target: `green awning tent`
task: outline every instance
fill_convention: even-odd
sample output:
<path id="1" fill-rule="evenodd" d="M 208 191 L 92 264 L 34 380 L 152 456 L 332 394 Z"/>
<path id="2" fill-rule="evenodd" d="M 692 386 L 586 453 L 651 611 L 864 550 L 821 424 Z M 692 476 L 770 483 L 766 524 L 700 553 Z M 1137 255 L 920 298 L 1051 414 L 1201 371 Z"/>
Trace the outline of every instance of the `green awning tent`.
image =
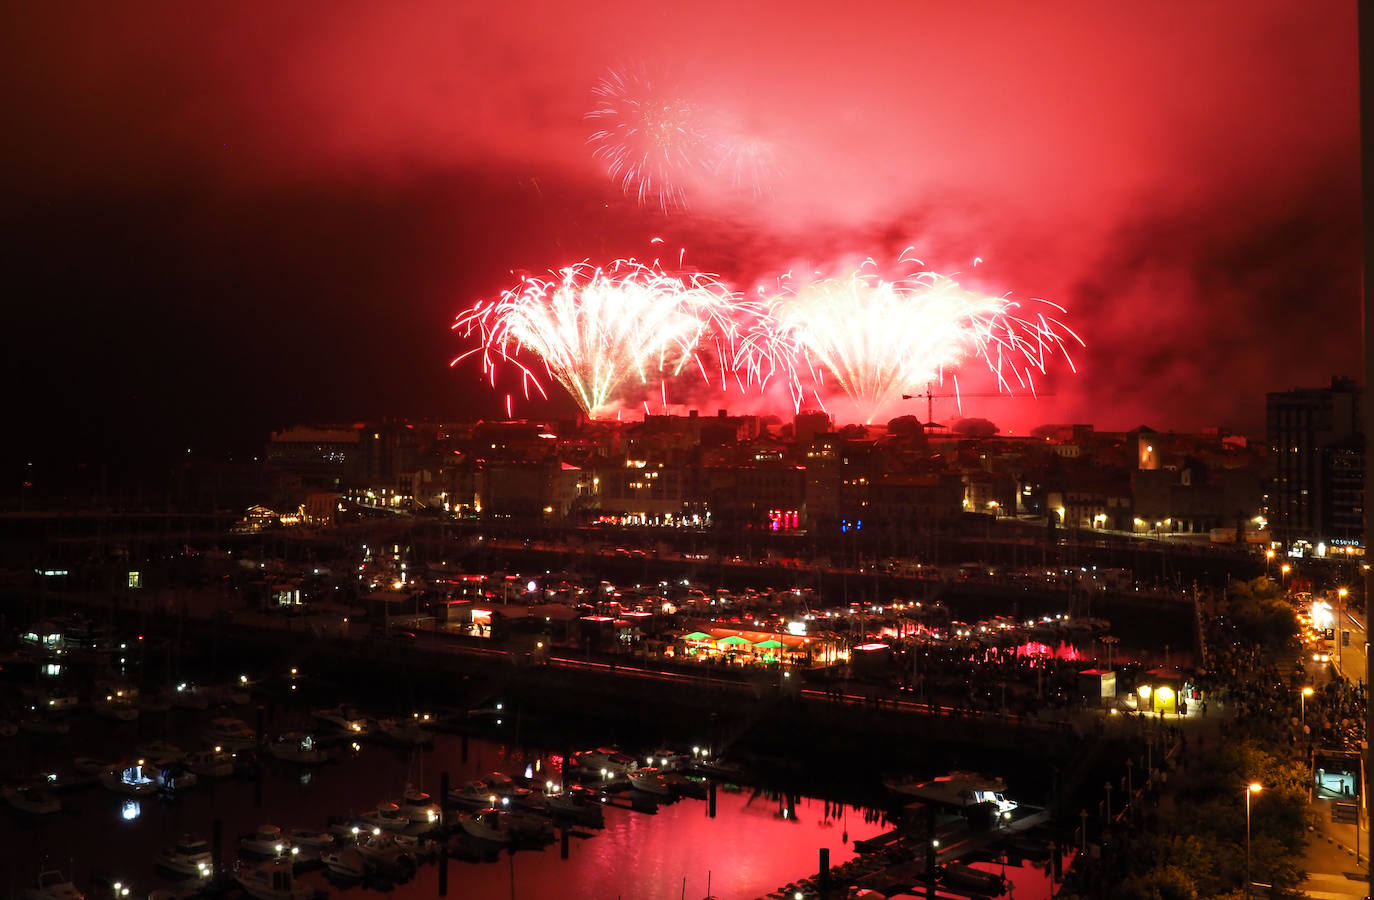
<path id="1" fill-rule="evenodd" d="M 783 643 L 775 639 L 769 639 L 754 645 L 758 648 L 763 649 L 779 649 L 783 647 Z"/>
<path id="2" fill-rule="evenodd" d="M 687 641 L 710 641 L 710 635 L 698 631 L 686 635 L 681 639 Z"/>
<path id="3" fill-rule="evenodd" d="M 719 641 L 718 643 L 736 645 L 747 645 L 752 643 L 741 636 L 730 636 Z"/>

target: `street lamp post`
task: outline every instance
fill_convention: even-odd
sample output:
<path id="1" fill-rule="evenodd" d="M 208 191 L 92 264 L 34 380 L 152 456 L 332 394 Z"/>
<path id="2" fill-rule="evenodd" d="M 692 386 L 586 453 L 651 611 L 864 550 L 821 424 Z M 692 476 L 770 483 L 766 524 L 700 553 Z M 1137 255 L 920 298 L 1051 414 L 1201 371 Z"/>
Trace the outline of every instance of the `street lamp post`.
<path id="1" fill-rule="evenodd" d="M 1112 635 L 1104 635 L 1098 639 L 1107 647 L 1107 670 L 1112 672 L 1114 644 L 1119 643 L 1119 638 Z"/>
<path id="2" fill-rule="evenodd" d="M 1304 686 L 1300 693 L 1301 722 L 1305 725 L 1305 702 L 1306 698 L 1314 693 L 1314 689 L 1310 686 Z"/>
<path id="3" fill-rule="evenodd" d="M 1271 547 L 1265 551 L 1266 563 L 1266 577 L 1269 577 L 1271 563 L 1275 556 L 1275 552 Z"/>
<path id="4" fill-rule="evenodd" d="M 1338 654 L 1338 667 L 1344 676 L 1342 647 L 1344 642 L 1342 632 L 1346 606 L 1346 601 L 1349 592 L 1347 588 L 1341 587 L 1337 589 L 1338 605 L 1335 635 Z"/>
<path id="5" fill-rule="evenodd" d="M 1248 895 L 1250 891 L 1251 874 L 1251 795 L 1262 791 L 1262 784 L 1252 783 L 1247 786 L 1245 795 L 1246 801 L 1246 836 L 1245 889 Z"/>
<path id="6" fill-rule="evenodd" d="M 1280 566 L 1281 576 L 1281 586 L 1286 593 L 1286 576 L 1291 570 L 1291 566 L 1285 563 Z"/>

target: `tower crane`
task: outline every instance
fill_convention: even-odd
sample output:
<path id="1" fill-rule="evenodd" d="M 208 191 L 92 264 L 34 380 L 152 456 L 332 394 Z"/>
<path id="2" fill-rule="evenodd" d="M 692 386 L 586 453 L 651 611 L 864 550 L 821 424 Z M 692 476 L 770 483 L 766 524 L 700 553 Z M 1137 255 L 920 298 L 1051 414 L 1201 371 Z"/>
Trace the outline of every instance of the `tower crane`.
<path id="1" fill-rule="evenodd" d="M 935 383 L 928 383 L 926 392 L 922 393 L 901 395 L 903 400 L 922 399 L 927 400 L 927 416 L 926 425 L 934 425 L 933 412 L 933 399 L 952 399 L 961 400 L 965 398 L 979 398 L 984 399 L 1009 398 L 1015 395 L 1003 392 L 967 392 L 935 393 Z M 1035 396 L 1053 396 L 1052 392 L 1036 392 Z"/>

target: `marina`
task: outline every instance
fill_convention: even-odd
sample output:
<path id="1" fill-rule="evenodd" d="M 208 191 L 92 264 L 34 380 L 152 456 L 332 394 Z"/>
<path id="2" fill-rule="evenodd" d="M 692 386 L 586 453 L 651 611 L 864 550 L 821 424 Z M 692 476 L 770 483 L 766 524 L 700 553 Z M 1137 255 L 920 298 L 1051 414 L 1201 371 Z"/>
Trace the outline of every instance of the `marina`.
<path id="1" fill-rule="evenodd" d="M 185 891 L 205 883 L 188 871 L 202 872 L 217 829 L 222 869 L 242 891 L 261 900 L 301 899 L 321 890 L 344 892 L 388 885 L 401 896 L 435 896 L 438 889 L 437 847 L 406 830 L 425 832 L 436 806 L 425 801 L 445 773 L 454 785 L 480 781 L 494 791 L 493 770 L 509 778 L 499 807 L 463 813 L 451 806 L 449 880 L 466 897 L 510 897 L 513 879 L 518 896 L 558 896 L 559 884 L 578 883 L 580 897 L 679 897 L 684 889 L 725 897 L 761 897 L 811 867 L 823 846 L 838 864 L 854 856 L 853 843 L 877 833 L 882 825 L 861 811 L 829 802 L 722 785 L 711 817 L 706 799 L 680 799 L 634 791 L 625 784 L 609 795 L 590 787 L 578 788 L 556 803 L 569 811 L 590 805 L 598 815 L 542 816 L 529 810 L 530 801 L 512 810 L 515 782 L 561 779 L 561 764 L 535 751 L 438 732 L 430 749 L 412 750 L 360 742 L 332 743 L 330 764 L 312 766 L 268 758 L 254 775 L 212 779 L 186 789 L 135 794 L 95 789 L 71 789 L 60 794 L 61 814 L 0 816 L 0 839 L 20 852 L 7 856 L 2 883 L 16 896 L 34 885 L 42 872 L 61 868 L 81 887 L 114 879 L 139 891 Z M 79 753 L 117 756 L 156 736 L 177 745 L 196 746 L 209 718 L 253 710 L 186 710 L 112 727 L 109 720 L 79 712 L 72 715 L 72 732 L 60 739 L 25 737 L 0 743 L 0 764 L 7 780 L 24 779 L 26 773 L 70 769 Z M 276 708 L 273 729 L 304 727 L 311 717 L 307 708 Z M 390 807 L 398 828 L 371 834 L 358 826 Z M 703 853 L 706 846 L 751 847 L 748 854 Z M 358 827 L 356 844 L 329 843 Z M 279 859 L 295 863 L 292 877 L 283 876 Z M 558 840 L 566 834 L 567 858 L 561 858 Z M 519 833 L 518 851 L 508 852 L 510 838 Z M 408 856 L 416 862 L 412 870 L 399 861 Z"/>

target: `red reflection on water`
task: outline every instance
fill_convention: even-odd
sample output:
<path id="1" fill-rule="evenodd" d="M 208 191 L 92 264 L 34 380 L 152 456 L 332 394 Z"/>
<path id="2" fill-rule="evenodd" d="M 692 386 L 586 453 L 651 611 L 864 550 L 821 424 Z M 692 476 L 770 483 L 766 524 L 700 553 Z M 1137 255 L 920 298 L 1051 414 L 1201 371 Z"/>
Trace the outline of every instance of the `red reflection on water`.
<path id="1" fill-rule="evenodd" d="M 706 802 L 688 799 L 662 808 L 653 816 L 617 808 L 606 809 L 606 828 L 590 837 L 572 840 L 569 860 L 560 860 L 557 842 L 542 852 L 519 852 L 512 858 L 503 853 L 498 864 L 451 863 L 450 883 L 461 885 L 458 895 L 467 900 L 507 900 L 513 889 L 516 897 L 577 897 L 589 900 L 675 900 L 706 897 L 708 892 L 721 900 L 752 900 L 817 873 L 819 848 L 829 848 L 831 866 L 854 858 L 853 843 L 887 830 L 880 822 L 866 822 L 861 812 L 838 813 L 821 800 L 801 800 L 793 815 L 784 818 L 779 799 L 742 793 L 718 792 L 716 819 L 708 818 Z M 437 876 L 434 867 L 424 866 L 412 883 L 397 888 L 396 896 L 406 900 L 436 896 Z"/>

